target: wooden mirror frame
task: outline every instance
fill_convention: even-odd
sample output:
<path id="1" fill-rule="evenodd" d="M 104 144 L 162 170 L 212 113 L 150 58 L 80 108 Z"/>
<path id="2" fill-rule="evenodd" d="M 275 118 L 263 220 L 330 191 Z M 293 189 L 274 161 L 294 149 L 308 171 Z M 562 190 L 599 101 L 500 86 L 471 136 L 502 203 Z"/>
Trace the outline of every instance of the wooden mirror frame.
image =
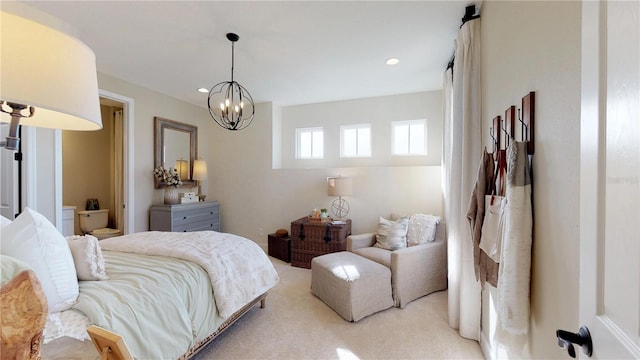
<path id="1" fill-rule="evenodd" d="M 189 155 L 189 173 L 191 178 L 193 171 L 193 167 L 194 161 L 197 157 L 197 128 L 198 127 L 159 117 L 154 117 L 154 146 L 155 150 L 154 161 L 154 169 L 163 164 L 163 149 L 165 145 L 164 140 L 164 130 L 169 129 L 188 133 L 190 138 Z M 182 186 L 191 187 L 197 186 L 195 180 L 182 180 Z M 165 186 L 165 183 L 159 180 L 154 177 L 155 188 L 161 188 Z"/>

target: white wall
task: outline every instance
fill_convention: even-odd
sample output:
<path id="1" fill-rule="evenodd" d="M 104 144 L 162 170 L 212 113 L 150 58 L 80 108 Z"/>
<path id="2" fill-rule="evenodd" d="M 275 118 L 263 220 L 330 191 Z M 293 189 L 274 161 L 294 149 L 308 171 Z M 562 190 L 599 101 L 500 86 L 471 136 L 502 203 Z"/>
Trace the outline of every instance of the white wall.
<path id="1" fill-rule="evenodd" d="M 547 2 L 537 1 L 484 1 L 482 7 L 482 53 L 483 109 L 484 129 L 489 129 L 491 119 L 497 115 L 503 115 L 509 105 L 521 106 L 521 98 L 532 90 L 536 92 L 535 154 L 533 160 L 534 233 L 532 255 L 531 314 L 529 335 L 525 340 L 529 349 L 523 353 L 524 357 L 537 359 L 566 358 L 567 354 L 556 345 L 555 329 L 578 329 L 578 300 L 579 197 L 580 83 L 581 3 L 576 1 Z M 490 318 L 490 295 L 495 299 L 496 293 L 494 289 L 483 292 L 482 333 L 490 342 L 494 327 Z M 509 358 L 516 358 L 518 341 L 509 342 Z M 484 144 L 491 149 L 488 131 L 484 136 Z M 506 358 L 505 354 L 497 352 L 492 357 Z"/>
<path id="2" fill-rule="evenodd" d="M 272 119 L 278 119 L 286 109 L 279 109 L 268 103 L 256 104 L 256 114 L 253 124 L 245 130 L 234 132 L 223 130 L 211 120 L 207 110 L 100 73 L 98 79 L 100 89 L 134 99 L 135 104 L 133 117 L 134 131 L 134 183 L 130 185 L 135 196 L 133 232 L 148 230 L 148 209 L 152 203 L 162 203 L 163 191 L 153 188 L 153 117 L 158 116 L 198 126 L 198 155 L 208 162 L 209 178 L 202 186 L 208 200 L 220 200 L 223 231 L 235 233 L 250 238 L 266 248 L 267 234 L 279 228 L 289 229 L 290 222 L 308 214 L 312 208 L 329 207 L 333 198 L 326 196 L 326 176 L 341 175 L 354 177 L 354 195 L 346 198 L 350 202 L 354 233 L 375 230 L 378 215 L 387 216 L 390 212 L 401 213 L 421 212 L 441 214 L 442 205 L 440 165 L 402 166 L 381 166 L 304 169 L 272 169 Z M 435 101 L 436 110 L 429 110 L 437 115 L 429 116 L 431 128 L 442 129 L 441 105 Z M 320 105 L 314 105 L 322 111 L 328 111 Z M 430 96 L 439 97 L 439 91 Z M 349 106 L 348 101 L 340 106 Z M 47 177 L 44 173 L 41 182 Z"/>
<path id="3" fill-rule="evenodd" d="M 351 167 L 369 166 L 440 165 L 442 150 L 442 107 L 442 91 L 434 91 L 379 97 L 312 104 L 286 107 L 282 109 L 282 168 L 322 168 L 346 166 Z M 427 156 L 391 156 L 391 121 L 427 119 Z M 340 125 L 371 124 L 372 136 L 372 158 L 340 158 Z M 323 127 L 325 144 L 323 159 L 303 160 L 295 160 L 295 128 Z"/>
<path id="4" fill-rule="evenodd" d="M 352 220 L 354 233 L 376 230 L 378 215 L 387 216 L 392 212 L 401 213 L 423 212 L 441 214 L 442 204 L 440 165 L 399 166 L 323 167 L 273 169 L 272 150 L 272 131 L 281 127 L 273 125 L 271 119 L 282 120 L 282 139 L 292 136 L 285 129 L 287 123 L 292 126 L 300 109 L 306 109 L 306 117 L 312 118 L 329 112 L 337 103 L 316 104 L 279 109 L 268 103 L 257 105 L 254 122 L 245 130 L 234 132 L 225 131 L 214 124 L 207 128 L 207 137 L 215 144 L 206 160 L 211 163 L 209 180 L 206 185 L 210 199 L 221 201 L 222 231 L 235 233 L 253 239 L 266 248 L 266 234 L 280 228 L 290 229 L 290 222 L 308 214 L 314 208 L 329 207 L 334 198 L 327 196 L 326 177 L 339 175 L 353 177 L 354 195 L 344 198 L 350 203 L 351 209 L 349 216 Z M 438 130 L 434 142 L 441 142 L 442 125 L 441 104 L 435 101 L 436 109 L 430 111 L 430 126 Z M 339 102 L 338 107 L 362 109 L 361 105 L 381 99 L 362 99 Z M 440 92 L 407 95 L 412 98 L 441 97 Z M 431 155 L 439 157 L 441 145 Z M 374 122 L 385 115 L 372 115 Z M 283 149 L 283 157 L 293 149 Z M 424 119 L 428 114 L 418 110 Z"/>

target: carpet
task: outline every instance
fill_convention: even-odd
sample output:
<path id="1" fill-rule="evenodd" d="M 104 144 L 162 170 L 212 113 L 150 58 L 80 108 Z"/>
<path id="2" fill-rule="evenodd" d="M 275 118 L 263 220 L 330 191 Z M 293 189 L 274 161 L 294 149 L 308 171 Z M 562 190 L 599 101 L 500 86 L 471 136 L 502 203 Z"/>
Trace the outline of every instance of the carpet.
<path id="1" fill-rule="evenodd" d="M 266 307 L 262 309 L 256 306 L 199 353 L 193 360 L 228 359 L 338 359 L 342 360 L 373 359 L 484 359 L 478 343 L 461 337 L 447 325 L 447 291 L 437 292 L 409 303 L 404 309 L 392 308 L 369 316 L 355 323 L 348 322 L 343 319 L 310 292 L 311 270 L 294 267 L 275 258 L 271 258 L 280 277 L 280 283 L 270 291 L 266 299 Z"/>

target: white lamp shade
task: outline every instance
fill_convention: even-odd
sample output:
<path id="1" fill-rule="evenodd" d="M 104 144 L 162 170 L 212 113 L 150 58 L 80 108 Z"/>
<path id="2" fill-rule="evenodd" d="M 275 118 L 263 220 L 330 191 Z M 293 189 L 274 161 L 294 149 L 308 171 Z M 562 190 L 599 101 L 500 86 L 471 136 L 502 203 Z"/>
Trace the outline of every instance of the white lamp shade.
<path id="1" fill-rule="evenodd" d="M 351 178 L 341 177 L 332 177 L 327 179 L 328 185 L 328 196 L 344 196 L 352 194 L 352 182 Z"/>
<path id="2" fill-rule="evenodd" d="M 21 119 L 20 125 L 71 130 L 98 130 L 102 128 L 99 100 L 95 55 L 92 50 L 79 40 L 59 31 L 7 12 L 1 12 L 0 26 L 1 32 L 0 100 L 32 106 L 36 109 L 33 117 Z M 9 115 L 2 114 L 0 121 L 7 122 L 11 120 Z M 22 112 L 28 114 L 28 109 Z"/>
<path id="3" fill-rule="evenodd" d="M 203 180 L 207 180 L 208 177 L 207 166 L 206 162 L 203 160 L 196 160 L 194 161 L 193 174 L 193 179 L 199 181 Z"/>

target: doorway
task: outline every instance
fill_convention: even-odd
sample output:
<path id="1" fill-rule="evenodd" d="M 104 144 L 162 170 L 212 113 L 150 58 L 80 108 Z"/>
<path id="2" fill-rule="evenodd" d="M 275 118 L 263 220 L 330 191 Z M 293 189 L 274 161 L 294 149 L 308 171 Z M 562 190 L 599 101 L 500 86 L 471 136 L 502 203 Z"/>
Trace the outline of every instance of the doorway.
<path id="1" fill-rule="evenodd" d="M 133 222 L 130 216 L 133 204 L 132 193 L 129 188 L 131 182 L 129 178 L 132 173 L 133 155 L 132 141 L 133 133 L 132 128 L 133 100 L 122 96 L 104 91 L 100 91 L 100 105 L 103 124 L 103 130 L 92 132 L 63 131 L 60 143 L 61 162 L 58 166 L 62 176 L 62 204 L 57 213 L 68 213 L 72 208 L 74 215 L 74 234 L 81 234 L 77 213 L 86 209 L 88 199 L 98 199 L 99 209 L 109 209 L 109 221 L 107 227 L 121 230 L 124 234 L 129 233 Z"/>

